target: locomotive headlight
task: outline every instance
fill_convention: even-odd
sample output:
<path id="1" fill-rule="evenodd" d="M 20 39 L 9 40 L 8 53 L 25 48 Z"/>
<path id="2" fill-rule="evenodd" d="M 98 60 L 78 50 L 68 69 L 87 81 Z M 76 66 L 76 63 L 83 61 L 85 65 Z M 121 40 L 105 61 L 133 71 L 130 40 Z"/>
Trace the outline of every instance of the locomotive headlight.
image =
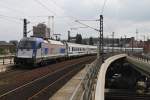
<path id="1" fill-rule="evenodd" d="M 36 54 L 35 53 L 34 51 L 32 56 L 35 57 Z"/>
<path id="2" fill-rule="evenodd" d="M 36 50 L 33 50 L 32 58 L 33 57 L 37 56 L 36 55 Z"/>

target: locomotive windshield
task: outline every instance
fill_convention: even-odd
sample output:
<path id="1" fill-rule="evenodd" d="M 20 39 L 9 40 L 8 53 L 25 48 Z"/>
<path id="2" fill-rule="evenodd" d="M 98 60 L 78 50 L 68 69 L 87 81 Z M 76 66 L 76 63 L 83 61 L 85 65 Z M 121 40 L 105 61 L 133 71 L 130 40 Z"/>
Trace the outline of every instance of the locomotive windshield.
<path id="1" fill-rule="evenodd" d="M 31 49 L 35 48 L 35 44 L 36 45 L 35 41 L 20 41 L 18 48 L 21 49 Z"/>

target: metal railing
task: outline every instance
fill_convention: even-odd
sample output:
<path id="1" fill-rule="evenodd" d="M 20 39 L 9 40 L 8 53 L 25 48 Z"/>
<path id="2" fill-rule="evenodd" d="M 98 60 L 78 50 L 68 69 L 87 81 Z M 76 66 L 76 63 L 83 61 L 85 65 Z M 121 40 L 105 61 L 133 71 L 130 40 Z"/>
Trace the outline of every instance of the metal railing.
<path id="1" fill-rule="evenodd" d="M 13 63 L 14 55 L 1 55 L 0 58 L 0 64 L 4 64 L 2 65 L 9 64 L 13 64 L 14 62 Z"/>
<path id="2" fill-rule="evenodd" d="M 86 65 L 86 73 L 85 75 L 78 86 L 77 87 L 70 99 L 71 100 L 93 100 L 91 99 L 95 96 L 93 95 L 95 88 L 94 90 L 96 81 L 100 66 L 100 63 L 98 59 L 96 59 L 92 64 Z"/>
<path id="3" fill-rule="evenodd" d="M 71 100 L 94 100 L 96 87 L 97 79 L 99 71 L 101 67 L 102 62 L 101 61 L 100 59 L 102 58 L 97 58 L 95 61 L 90 64 L 86 65 L 85 69 L 86 71 L 86 73 L 83 77 L 81 81 L 78 85 L 70 99 Z M 121 52 L 116 52 L 118 53 L 111 53 L 103 55 L 106 57 L 103 59 L 106 59 L 110 57 L 115 55 L 122 54 Z"/>
<path id="4" fill-rule="evenodd" d="M 150 63 L 150 57 L 145 55 L 137 54 L 130 54 L 129 56 L 142 61 L 146 63 Z"/>

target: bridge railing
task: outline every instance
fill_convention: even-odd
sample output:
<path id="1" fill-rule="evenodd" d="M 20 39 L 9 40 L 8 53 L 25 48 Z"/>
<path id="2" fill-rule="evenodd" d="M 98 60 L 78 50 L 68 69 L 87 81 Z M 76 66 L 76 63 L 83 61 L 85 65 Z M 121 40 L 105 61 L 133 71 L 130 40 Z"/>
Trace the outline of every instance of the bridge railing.
<path id="1" fill-rule="evenodd" d="M 77 87 L 72 96 L 70 99 L 71 100 L 92 100 L 93 96 L 94 96 L 93 94 L 95 89 L 93 88 L 95 88 L 94 85 L 96 81 L 98 72 L 100 67 L 100 63 L 98 59 L 96 59 L 92 64 L 86 65 L 86 73 L 85 75 L 82 79 L 80 83 Z"/>
<path id="2" fill-rule="evenodd" d="M 95 92 L 96 88 L 97 79 L 99 72 L 100 69 L 102 64 L 101 60 L 97 58 L 95 61 L 90 64 L 86 65 L 86 73 L 83 77 L 80 83 L 79 85 L 78 83 L 78 85 L 70 99 L 71 100 L 94 100 L 95 96 Z M 106 59 L 110 57 L 116 55 L 121 54 L 123 53 L 118 52 L 117 53 L 105 54 L 104 55 L 104 59 Z"/>
<path id="3" fill-rule="evenodd" d="M 137 54 L 129 54 L 129 56 L 137 59 L 147 63 L 150 63 L 150 57 L 145 55 Z"/>

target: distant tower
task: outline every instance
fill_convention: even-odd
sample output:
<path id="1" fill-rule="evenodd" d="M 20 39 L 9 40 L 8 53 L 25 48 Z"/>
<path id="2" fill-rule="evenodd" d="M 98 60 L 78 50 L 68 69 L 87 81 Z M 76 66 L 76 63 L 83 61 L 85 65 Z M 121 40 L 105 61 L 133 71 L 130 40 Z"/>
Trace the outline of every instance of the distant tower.
<path id="1" fill-rule="evenodd" d="M 54 16 L 48 16 L 48 24 L 50 31 L 49 29 L 50 33 L 50 39 L 54 34 Z"/>
<path id="2" fill-rule="evenodd" d="M 50 38 L 50 34 L 49 36 L 50 32 L 49 30 L 50 30 L 45 24 L 41 23 L 40 22 L 37 26 L 33 26 L 33 36 L 35 37 L 39 37 L 43 38 L 48 39 Z"/>

